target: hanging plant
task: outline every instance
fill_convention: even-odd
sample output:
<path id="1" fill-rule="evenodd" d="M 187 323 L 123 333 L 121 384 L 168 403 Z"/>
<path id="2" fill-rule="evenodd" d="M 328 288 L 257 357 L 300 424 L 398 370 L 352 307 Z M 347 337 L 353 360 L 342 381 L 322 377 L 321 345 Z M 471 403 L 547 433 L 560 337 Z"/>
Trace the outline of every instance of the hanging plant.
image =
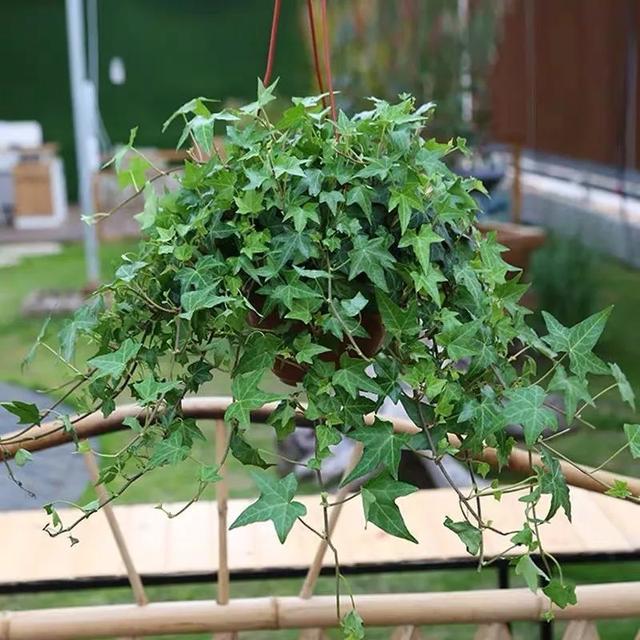
<path id="1" fill-rule="evenodd" d="M 113 281 L 101 287 L 60 333 L 59 357 L 70 364 L 78 338 L 87 339 L 96 351 L 72 388 L 83 387 L 93 409 L 109 417 L 123 393 L 131 396 L 146 410 L 144 419 L 127 418 L 132 437 L 125 448 L 103 462 L 100 477 L 114 499 L 145 474 L 187 461 L 199 470 L 194 499 L 219 478 L 216 468 L 190 457 L 194 442 L 205 437 L 194 420 L 183 417 L 180 401 L 219 375 L 231 377 L 233 400 L 224 417 L 231 430 L 228 453 L 246 466 L 268 468 L 270 461 L 251 444 L 251 412 L 272 401 L 278 404 L 269 421 L 279 439 L 291 433 L 297 413 L 316 428 L 316 452 L 307 465 L 317 473 L 331 446 L 345 436 L 363 443 L 362 457 L 342 483 L 360 482 L 365 520 L 395 536 L 416 541 L 394 500 L 416 489 L 397 479 L 401 450 L 412 450 L 441 466 L 443 455 L 454 455 L 467 465 L 472 477 L 486 474 L 489 466 L 476 460 L 487 446 L 495 447 L 502 466 L 515 446 L 506 425 L 522 424 L 527 451 L 541 454 L 543 462 L 522 482 L 458 493 L 463 516 L 443 522 L 484 563 L 484 533 L 489 530 L 506 535 L 505 547 L 521 550 L 516 569 L 536 591 L 539 575 L 547 581 L 544 593 L 561 608 L 575 601 L 573 588 L 540 544 L 539 529 L 560 510 L 571 517 L 569 492 L 548 433 L 557 431 L 560 410 L 544 405 L 548 389 L 564 395 L 566 422 L 585 422 L 583 410 L 594 403 L 587 384 L 590 374 L 611 375 L 624 400 L 633 405 L 633 394 L 621 371 L 592 353 L 610 312 L 607 308 L 569 329 L 544 313 L 548 334 L 540 338 L 524 321 L 528 311 L 517 303 L 527 288 L 500 255 L 504 248 L 475 229 L 476 204 L 469 192 L 482 187 L 476 180 L 454 175 L 443 161 L 449 153 L 466 151 L 463 140 L 441 143 L 423 137 L 434 105 L 417 106 L 408 95 L 396 103 L 372 99 L 370 111 L 329 119 L 319 97 L 296 98 L 275 122 L 267 112 L 276 87 L 259 85 L 256 101 L 241 108 L 212 112 L 202 97 L 186 103 L 164 125 L 184 120 L 180 144 L 191 138 L 197 153 L 184 163 L 177 188 L 158 195 L 149 179 L 143 188 L 146 203 L 138 219 L 144 237 L 137 251 L 125 255 Z M 279 480 L 262 470 L 253 474 L 262 494 L 231 526 L 271 519 L 282 542 L 306 511 L 295 499 L 297 484 L 293 474 Z M 498 497 L 509 490 L 521 492 L 525 518 L 517 531 L 503 532 L 483 518 L 476 502 L 480 494 Z M 135 148 L 133 137 L 114 162 L 121 181 L 141 188 L 148 163 Z M 402 404 L 416 428 L 415 436 L 396 432 L 382 416 L 364 423 L 389 398 Z M 46 507 L 53 519 L 46 529 L 52 536 L 67 533 L 103 505 L 96 502 L 82 508 L 76 522 L 62 522 L 53 504 Z M 15 402 L 2 404 L 29 424 L 39 424 L 44 416 L 34 407 Z M 262 386 L 271 369 L 292 386 L 279 393 L 265 392 Z M 625 425 L 632 455 L 640 456 L 640 425 Z M 213 145 L 215 124 L 227 127 L 224 150 Z M 634 499 L 624 481 L 609 488 L 611 495 Z M 60 428 L 74 433 L 74 420 L 65 416 Z M 355 614 L 348 614 L 345 626 L 360 628 Z M 17 446 L 22 440 L 16 436 L 0 444 Z M 455 448 L 447 434 L 458 436 Z"/>

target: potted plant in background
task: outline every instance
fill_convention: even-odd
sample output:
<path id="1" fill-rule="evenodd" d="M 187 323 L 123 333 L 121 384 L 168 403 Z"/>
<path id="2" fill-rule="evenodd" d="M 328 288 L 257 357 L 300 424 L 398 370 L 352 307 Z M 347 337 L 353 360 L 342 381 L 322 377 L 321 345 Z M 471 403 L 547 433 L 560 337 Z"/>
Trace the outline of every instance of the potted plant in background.
<path id="1" fill-rule="evenodd" d="M 144 209 L 137 217 L 144 237 L 137 251 L 125 255 L 113 281 L 101 287 L 61 332 L 58 354 L 70 363 L 77 338 L 87 339 L 96 349 L 84 370 L 74 375 L 71 390 L 84 389 L 91 409 L 110 416 L 122 394 L 131 394 L 146 411 L 144 419 L 129 418 L 130 444 L 103 463 L 100 478 L 115 498 L 144 474 L 186 461 L 194 466 L 195 500 L 217 476 L 217 468 L 189 458 L 193 442 L 204 437 L 196 422 L 181 415 L 181 400 L 218 375 L 231 376 L 233 400 L 224 417 L 231 430 L 227 453 L 246 465 L 266 468 L 270 463 L 251 443 L 251 412 L 272 401 L 279 404 L 269 420 L 279 439 L 292 431 L 296 413 L 315 426 L 316 452 L 308 467 L 316 471 L 330 449 L 343 435 L 363 443 L 362 457 L 344 481 L 365 480 L 361 492 L 366 519 L 391 534 L 414 541 L 394 500 L 416 489 L 396 478 L 402 449 L 418 450 L 439 464 L 444 454 L 455 454 L 474 474 L 487 474 L 488 466 L 473 459 L 489 444 L 505 462 L 514 444 L 505 427 L 510 423 L 522 424 L 527 448 L 545 460 L 525 481 L 490 491 L 521 491 L 526 507 L 521 529 L 508 535 L 504 545 L 521 549 L 516 567 L 535 591 L 539 574 L 547 580 L 544 592 L 561 607 L 574 601 L 573 588 L 539 544 L 539 527 L 561 509 L 570 515 L 569 494 L 556 453 L 543 434 L 558 427 L 558 415 L 544 404 L 547 387 L 565 396 L 567 419 L 583 421 L 582 410 L 594 402 L 587 385 L 590 374 L 614 375 L 612 385 L 632 405 L 633 395 L 621 371 L 591 353 L 609 315 L 609 308 L 568 329 L 546 314 L 547 335 L 540 337 L 525 322 L 528 311 L 517 303 L 526 288 L 501 257 L 503 250 L 492 235 L 482 236 L 475 226 L 477 205 L 470 193 L 482 186 L 449 170 L 446 155 L 467 150 L 461 140 L 440 143 L 423 135 L 434 108 L 431 104 L 416 106 L 408 95 L 393 103 L 373 98 L 369 110 L 331 120 L 319 97 L 295 98 L 281 116 L 272 122 L 268 107 L 276 87 L 259 85 L 256 101 L 241 108 L 212 112 L 205 98 L 190 100 L 167 121 L 184 120 L 181 142 L 190 139 L 199 152 L 184 163 L 177 188 L 159 195 L 147 179 Z M 294 498 L 297 483 L 292 475 L 280 480 L 259 480 L 275 509 L 268 514 L 250 506 L 231 526 L 271 518 L 282 541 L 305 510 Z M 474 492 L 460 497 L 463 518 L 444 522 L 482 562 L 484 531 L 497 529 L 476 510 Z M 375 413 L 387 397 L 400 401 L 418 430 L 414 436 L 397 433 L 379 416 L 366 424 L 365 415 Z M 103 505 L 95 502 L 80 509 L 75 522 L 61 522 L 54 505 L 48 505 L 50 535 L 66 534 Z M 133 138 L 114 160 L 123 181 L 139 164 Z M 277 394 L 262 390 L 265 375 L 272 369 L 293 386 Z M 35 426 L 46 416 L 17 402 L 3 405 Z M 639 425 L 625 425 L 632 453 L 638 455 Z M 213 145 L 216 124 L 227 128 L 224 151 Z M 15 436 L 0 445 L 28 448 L 28 437 Z M 62 415 L 60 425 L 73 438 L 75 419 Z M 632 496 L 622 482 L 609 491 L 623 498 Z M 538 372 L 534 353 L 549 364 Z M 550 497 L 550 508 L 540 511 L 542 496 Z M 452 432 L 460 441 L 455 448 L 446 436 Z M 541 569 L 531 558 L 542 555 Z M 355 613 L 344 622 L 353 627 Z"/>

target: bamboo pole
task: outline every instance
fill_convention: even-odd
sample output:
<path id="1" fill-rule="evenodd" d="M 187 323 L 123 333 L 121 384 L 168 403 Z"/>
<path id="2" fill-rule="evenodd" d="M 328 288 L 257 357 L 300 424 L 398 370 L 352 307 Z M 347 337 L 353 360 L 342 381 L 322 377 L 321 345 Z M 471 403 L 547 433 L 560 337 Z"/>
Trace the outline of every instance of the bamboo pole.
<path id="1" fill-rule="evenodd" d="M 587 465 L 579 465 L 580 470 L 560 459 L 560 466 L 569 484 L 592 491 L 603 493 L 617 480 L 626 482 L 630 491 L 633 496 L 640 497 L 640 479 L 617 474 L 602 470 L 596 471 Z M 18 443 L 0 444 L 0 456 L 10 460 L 20 447 L 30 451 L 37 451 L 66 443 L 72 441 L 72 434 L 65 431 L 60 421 L 52 421 L 31 429 L 26 435 L 27 439 Z M 124 405 L 105 418 L 98 411 L 75 423 L 76 436 L 82 439 L 127 428 L 121 423 L 128 416 L 143 418 L 147 411 L 136 405 Z M 182 412 L 185 417 L 208 419 L 223 419 L 226 410 L 232 400 L 227 397 L 186 398 L 182 403 Z M 506 465 L 510 470 L 527 475 L 532 471 L 529 461 L 529 452 L 516 448 L 511 452 Z M 414 434 L 420 431 L 410 420 L 388 416 L 384 418 L 393 423 L 395 432 Z M 270 403 L 252 412 L 251 417 L 254 422 L 265 422 L 267 418 L 276 407 L 276 403 Z M 499 464 L 496 449 L 487 448 L 476 457 L 495 467 Z M 534 467 L 544 465 L 539 454 L 532 454 L 532 463 Z M 449 441 L 454 446 L 459 446 L 460 442 L 456 435 L 449 434 Z M 299 413 L 297 422 L 301 426 L 311 426 L 310 422 L 305 420 Z M 0 443 L 5 443 L 12 439 L 10 434 L 1 438 Z M 369 424 L 374 420 L 374 415 L 369 415 L 364 418 Z"/>
<path id="2" fill-rule="evenodd" d="M 303 584 L 299 594 L 300 598 L 306 599 L 311 598 L 321 570 L 323 561 L 328 547 L 328 541 L 324 539 L 319 543 L 313 560 L 309 567 Z M 339 490 L 333 501 L 337 503 L 331 510 L 329 518 L 329 535 L 332 536 L 336 526 L 346 497 L 352 492 L 352 488 L 348 485 Z M 353 450 L 348 464 L 343 474 L 343 478 L 346 478 L 351 471 L 356 465 L 362 455 L 363 444 L 358 441 Z"/>
<path id="3" fill-rule="evenodd" d="M 121 558 L 125 566 L 128 579 L 134 595 L 135 600 L 138 606 L 142 606 L 147 605 L 149 601 L 139 574 L 136 569 L 130 553 L 111 504 L 107 502 L 109 495 L 104 485 L 99 482 L 99 469 L 94 455 L 92 451 L 88 451 L 84 456 L 86 465 L 100 503 L 104 504 L 102 509 L 104 513 Z"/>
<path id="4" fill-rule="evenodd" d="M 584 620 L 575 620 L 570 622 L 565 631 L 562 637 L 562 640 L 599 640 L 599 635 L 596 627 L 592 622 Z"/>
<path id="5" fill-rule="evenodd" d="M 319 543 L 313 560 L 309 567 L 299 594 L 299 597 L 303 599 L 309 599 L 312 595 L 322 568 L 322 564 L 328 548 L 328 539 L 323 539 Z M 334 499 L 337 504 L 331 508 L 331 512 L 329 516 L 329 537 L 332 536 L 338 521 L 344 502 L 348 495 L 353 489 L 348 485 L 340 488 Z M 343 479 L 347 477 L 361 458 L 363 450 L 363 443 L 357 442 L 352 452 L 348 463 L 342 475 Z M 325 636 L 321 628 L 316 629 L 305 629 L 301 634 L 299 640 L 322 640 Z"/>
<path id="6" fill-rule="evenodd" d="M 111 605 L 10 612 L 5 613 L 4 640 L 70 640 L 132 635 L 140 636 L 216 632 L 333 627 L 337 624 L 335 597 L 320 596 L 309 599 L 294 597 L 273 597 L 231 600 L 226 606 L 209 601 L 196 601 L 152 603 L 144 607 L 133 605 Z M 493 590 L 455 592 L 360 595 L 356 597 L 358 611 L 367 627 L 383 626 L 445 624 L 474 624 L 515 621 L 538 621 L 542 613 L 549 610 L 549 600 L 541 593 L 535 594 L 527 589 Z M 576 589 L 577 604 L 564 609 L 552 608 L 558 620 L 636 618 L 640 615 L 640 581 L 581 586 Z M 346 612 L 351 608 L 350 597 L 343 597 L 340 604 Z"/>
<path id="7" fill-rule="evenodd" d="M 216 484 L 216 496 L 218 516 L 218 553 L 217 604 L 222 605 L 228 605 L 230 596 L 230 583 L 228 559 L 227 513 L 228 509 L 228 486 L 223 461 L 228 439 L 227 431 L 223 420 L 215 420 L 215 446 L 217 462 L 220 466 L 219 471 L 221 478 Z M 236 640 L 237 636 L 234 632 L 222 633 L 213 636 L 218 640 Z"/>

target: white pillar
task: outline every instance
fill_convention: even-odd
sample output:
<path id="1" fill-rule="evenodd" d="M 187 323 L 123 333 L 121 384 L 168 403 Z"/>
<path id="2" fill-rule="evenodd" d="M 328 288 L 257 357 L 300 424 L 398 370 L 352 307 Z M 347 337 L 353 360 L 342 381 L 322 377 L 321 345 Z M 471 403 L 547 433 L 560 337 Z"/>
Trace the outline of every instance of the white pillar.
<path id="1" fill-rule="evenodd" d="M 84 21 L 83 0 L 66 0 L 66 13 L 69 65 L 78 183 L 78 198 L 82 215 L 94 214 L 92 191 L 92 176 L 99 163 L 95 141 L 97 140 L 92 102 L 94 89 L 86 74 L 86 58 L 84 40 Z M 94 225 L 84 224 L 84 234 L 86 273 L 89 285 L 98 285 L 100 276 L 97 234 Z"/>

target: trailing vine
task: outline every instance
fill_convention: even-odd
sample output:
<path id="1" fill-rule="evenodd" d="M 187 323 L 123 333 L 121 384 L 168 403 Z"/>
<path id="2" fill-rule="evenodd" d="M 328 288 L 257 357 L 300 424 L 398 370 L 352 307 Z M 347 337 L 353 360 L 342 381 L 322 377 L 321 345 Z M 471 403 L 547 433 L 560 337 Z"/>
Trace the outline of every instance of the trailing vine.
<path id="1" fill-rule="evenodd" d="M 505 536 L 505 552 L 518 550 L 514 568 L 535 592 L 542 577 L 544 593 L 561 608 L 576 601 L 573 586 L 540 541 L 540 528 L 560 510 L 571 518 L 570 494 L 559 464 L 563 456 L 553 445 L 562 413 L 566 423 L 593 427 L 584 414 L 602 395 L 616 390 L 634 408 L 633 392 L 621 370 L 592 353 L 611 310 L 606 308 L 569 329 L 544 312 L 547 334 L 541 337 L 525 322 L 529 311 L 518 302 L 528 287 L 501 257 L 504 247 L 476 230 L 473 190 L 483 190 L 480 182 L 454 174 L 445 163 L 448 155 L 467 152 L 463 139 L 440 143 L 423 136 L 434 105 L 416 106 L 409 95 L 394 104 L 372 98 L 371 110 L 331 120 L 320 96 L 298 98 L 273 122 L 268 111 L 276 87 L 259 85 L 256 101 L 239 109 L 210 110 L 210 101 L 200 97 L 185 104 L 164 123 L 184 122 L 179 147 L 189 141 L 193 152 L 178 175 L 179 187 L 160 193 L 152 182 L 162 175 L 134 146 L 135 132 L 113 160 L 121 183 L 144 193 L 144 209 L 137 217 L 144 238 L 135 252 L 125 254 L 112 282 L 102 286 L 62 329 L 57 349 L 46 344 L 44 330 L 36 342 L 65 362 L 72 374 L 65 397 L 83 388 L 91 408 L 109 416 L 125 392 L 147 411 L 125 421 L 132 435 L 126 447 L 103 462 L 99 477 L 114 499 L 146 473 L 188 461 L 198 470 L 191 505 L 218 476 L 219 466 L 204 464 L 191 455 L 195 441 L 206 439 L 195 420 L 182 415 L 181 401 L 218 375 L 231 376 L 233 401 L 224 417 L 231 430 L 227 454 L 250 467 L 261 496 L 231 524 L 232 528 L 270 519 L 283 543 L 293 526 L 305 526 L 327 543 L 336 560 L 337 592 L 341 581 L 338 553 L 330 537 L 329 512 L 335 506 L 322 483 L 321 463 L 343 436 L 362 443 L 362 456 L 342 482 L 361 486 L 345 499 L 361 498 L 366 520 L 393 535 L 415 542 L 395 501 L 417 489 L 397 479 L 401 452 L 409 449 L 436 462 L 459 497 L 460 511 L 443 522 L 484 566 L 497 560 L 486 555 L 483 537 L 488 530 Z M 291 434 L 297 413 L 315 427 L 316 454 L 306 465 L 316 473 L 322 489 L 323 529 L 317 531 L 305 520 L 306 508 L 295 499 L 298 484 L 293 474 L 280 479 L 265 471 L 277 453 L 260 451 L 251 443 L 251 412 L 270 402 L 279 403 L 268 421 L 279 439 Z M 527 451 L 543 456 L 528 478 L 503 485 L 477 482 L 490 468 L 478 458 L 486 446 L 494 447 L 503 466 L 516 443 L 506 426 L 521 424 Z M 483 517 L 480 498 L 518 492 L 524 505 L 524 521 L 516 531 L 503 531 Z M 0 439 L 1 449 L 22 444 L 49 413 L 16 401 L 2 404 L 27 426 L 22 432 Z M 365 422 L 365 416 L 377 413 L 386 397 L 401 403 L 416 428 L 416 434 L 399 433 L 381 416 Z M 49 535 L 67 534 L 105 504 L 96 501 L 80 506 L 77 520 L 63 523 L 54 503 L 47 506 Z M 442 463 L 444 455 L 453 455 L 469 467 L 472 488 L 456 487 Z M 73 364 L 77 339 L 87 340 L 96 351 L 82 369 Z M 292 385 L 286 392 L 269 393 L 260 386 L 271 370 Z M 631 454 L 640 458 L 640 424 L 624 425 Z M 362 638 L 361 620 L 352 611 L 342 618 L 347 635 Z M 588 381 L 591 376 L 611 376 L 612 383 L 593 396 Z M 620 498 L 635 499 L 624 482 L 618 480 L 607 492 Z M 551 390 L 565 398 L 562 410 L 544 403 Z M 74 435 L 74 419 L 61 414 L 58 428 Z M 216 127 L 225 129 L 224 147 L 213 144 Z M 24 464 L 31 454 L 19 448 L 14 462 Z"/>

